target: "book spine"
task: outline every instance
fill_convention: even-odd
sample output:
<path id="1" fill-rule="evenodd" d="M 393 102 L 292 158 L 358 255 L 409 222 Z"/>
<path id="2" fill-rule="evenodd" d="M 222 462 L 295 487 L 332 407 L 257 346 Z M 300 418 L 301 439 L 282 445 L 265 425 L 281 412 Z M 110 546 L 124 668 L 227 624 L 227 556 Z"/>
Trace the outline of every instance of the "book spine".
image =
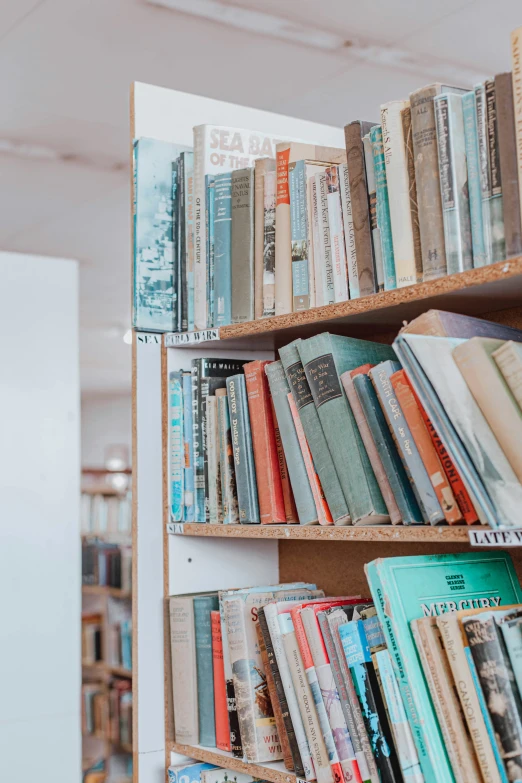
<path id="1" fill-rule="evenodd" d="M 416 178 L 415 173 L 415 161 L 413 145 L 413 140 L 411 116 L 411 108 L 409 100 L 400 112 L 405 149 L 409 191 L 410 214 L 415 258 L 416 274 L 416 279 L 418 283 L 423 281 L 422 247 L 421 242 Z"/>
<path id="2" fill-rule="evenodd" d="M 201 393 L 201 362 L 198 360 L 193 360 L 191 369 L 192 375 L 191 389 L 192 405 L 193 437 L 192 440 L 194 472 L 194 522 L 205 522 L 204 507 L 204 468 L 202 444 L 202 433 L 201 422 L 202 418 Z"/>
<path id="3" fill-rule="evenodd" d="M 374 271 L 368 195 L 367 187 L 363 143 L 362 138 L 370 128 L 370 124 L 354 121 L 345 127 L 345 138 L 354 231 L 356 258 L 360 296 L 364 296 L 374 293 L 376 289 Z"/>
<path id="4" fill-rule="evenodd" d="M 235 170 L 231 177 L 231 291 L 231 317 L 232 323 L 240 323 L 253 320 L 254 316 L 254 193 L 253 168 Z"/>
<path id="5" fill-rule="evenodd" d="M 333 275 L 332 254 L 329 223 L 328 216 L 328 195 L 326 177 L 326 173 L 319 172 L 315 175 L 318 198 L 318 210 L 319 230 L 320 252 L 323 260 L 322 277 L 322 287 L 324 300 L 324 304 L 331 304 L 335 302 L 335 293 Z"/>
<path id="6" fill-rule="evenodd" d="M 274 604 L 263 607 L 263 612 L 273 651 L 274 661 L 273 673 L 277 692 L 287 733 L 290 743 L 296 776 L 309 780 L 315 778 L 314 771 L 304 727 L 292 681 L 292 677 L 283 647 L 282 638 L 277 615 L 277 608 Z"/>
<path id="7" fill-rule="evenodd" d="M 421 769 L 411 730 L 407 718 L 388 649 L 383 649 L 375 653 L 380 678 L 384 691 L 388 714 L 391 722 L 394 736 L 396 740 L 396 747 L 403 778 L 408 783 L 424 783 L 424 778 Z"/>
<path id="8" fill-rule="evenodd" d="M 398 403 L 407 423 L 421 459 L 431 482 L 444 515 L 448 524 L 456 524 L 462 521 L 462 516 L 454 495 L 423 419 L 410 386 L 406 380 L 404 371 L 400 371 L 391 376 L 390 380 L 396 395 Z"/>
<path id="9" fill-rule="evenodd" d="M 284 451 L 300 524 L 318 524 L 318 518 L 314 500 L 307 475 L 289 405 L 287 396 L 290 390 L 281 361 L 277 361 L 267 365 L 265 369 L 268 379 Z"/>
<path id="10" fill-rule="evenodd" d="M 215 208 L 215 178 L 207 174 L 208 184 L 206 192 L 207 198 L 207 207 L 206 211 L 207 217 L 207 240 L 208 249 L 207 253 L 208 261 L 207 288 L 207 303 L 208 327 L 213 327 L 215 323 L 215 294 L 214 290 L 215 284 L 215 241 L 214 230 Z"/>
<path id="11" fill-rule="evenodd" d="M 394 101 L 381 106 L 381 121 L 387 185 L 389 193 L 389 203 L 395 268 L 398 288 L 417 283 L 417 273 L 410 205 L 410 186 L 401 112 L 408 103 L 404 101 Z"/>
<path id="12" fill-rule="evenodd" d="M 279 352 L 290 388 L 292 392 L 307 442 L 311 452 L 315 469 L 318 475 L 335 525 L 344 525 L 349 524 L 349 512 L 326 440 L 321 425 L 306 376 L 297 348 L 294 343 L 281 348 Z"/>
<path id="13" fill-rule="evenodd" d="M 462 96 L 462 104 L 468 183 L 473 259 L 473 267 L 483 266 L 488 263 L 487 249 L 485 243 L 482 210 L 482 203 L 480 173 L 480 163 L 478 143 L 476 106 L 475 91 L 470 91 Z"/>
<path id="14" fill-rule="evenodd" d="M 171 193 L 172 203 L 172 246 L 173 268 L 173 329 L 176 331 L 181 331 L 180 326 L 181 277 L 180 262 L 179 233 L 179 228 L 178 224 L 179 216 L 179 206 L 178 202 L 179 196 L 178 171 L 178 166 L 177 161 L 173 161 L 171 169 L 171 185 L 172 189 Z"/>
<path id="15" fill-rule="evenodd" d="M 500 751 L 509 779 L 518 778 L 518 774 L 513 775 L 511 769 L 522 768 L 522 703 L 502 634 L 492 614 L 488 614 L 462 618 L 462 626 L 468 640 L 470 653 L 475 663 L 477 673 L 498 742 L 500 746 Z M 497 703 L 502 704 L 501 709 L 494 709 Z"/>
<path id="16" fill-rule="evenodd" d="M 184 474 L 183 465 L 183 400 L 180 373 L 170 372 L 169 377 L 170 430 L 169 434 L 170 446 L 170 458 L 169 462 L 170 474 L 170 510 L 171 520 L 175 522 L 183 521 L 183 511 Z"/>
<path id="17" fill-rule="evenodd" d="M 317 229 L 314 226 L 314 218 L 312 194 L 312 189 L 313 177 L 308 177 L 308 170 L 305 164 L 304 173 L 304 185 L 306 196 L 307 243 L 308 251 L 308 280 L 310 295 L 310 308 L 317 306 L 315 258 L 314 243 L 314 233 Z"/>
<path id="18" fill-rule="evenodd" d="M 172 679 L 175 729 L 175 738 L 177 742 L 195 745 L 199 743 L 197 678 L 196 662 L 194 616 L 191 598 L 175 597 L 170 597 L 169 603 L 171 655 L 172 659 Z"/>
<path id="19" fill-rule="evenodd" d="M 276 155 L 277 186 L 276 193 L 275 222 L 276 229 L 275 236 L 275 316 L 292 312 L 292 267 L 290 211 L 289 168 L 290 147 L 283 150 L 277 150 Z"/>
<path id="20" fill-rule="evenodd" d="M 207 273 L 205 215 L 205 156 L 206 141 L 205 126 L 196 126 L 194 130 L 194 215 L 193 230 L 194 262 L 194 329 L 203 330 L 207 328 L 207 305 L 206 301 L 207 281 Z"/>
<path id="21" fill-rule="evenodd" d="M 227 378 L 227 393 L 229 401 L 231 432 L 239 512 L 239 522 L 245 524 L 260 524 L 258 498 L 248 408 L 247 395 L 244 375 L 237 375 Z"/>
<path id="22" fill-rule="evenodd" d="M 341 164 L 339 171 L 341 198 L 345 244 L 345 251 L 347 262 L 348 273 L 349 295 L 350 299 L 355 299 L 360 297 L 355 239 L 355 232 L 353 219 L 349 177 L 349 173 L 347 164 Z"/>
<path id="23" fill-rule="evenodd" d="M 270 401 L 274 426 L 274 430 L 276 445 L 279 471 L 281 479 L 286 521 L 287 524 L 299 524 L 298 516 L 291 485 L 286 460 L 276 413 L 272 397 L 270 394 Z"/>
<path id="24" fill-rule="evenodd" d="M 290 213 L 291 221 L 292 288 L 293 294 L 293 312 L 309 309 L 310 303 L 307 212 L 306 203 L 305 160 L 289 164 Z"/>
<path id="25" fill-rule="evenodd" d="M 377 292 L 384 290 L 384 272 L 383 265 L 382 246 L 378 221 L 377 210 L 376 178 L 370 132 L 363 137 L 363 147 L 364 151 L 368 193 L 369 199 L 369 205 L 370 225 L 372 237 L 372 245 L 374 257 L 376 288 Z"/>
<path id="26" fill-rule="evenodd" d="M 308 187 L 310 194 L 311 206 L 312 239 L 314 258 L 314 274 L 315 306 L 321 306 L 324 304 L 323 279 L 323 272 L 324 260 L 320 238 L 319 207 L 319 195 L 315 176 L 311 176 L 308 181 Z"/>
<path id="27" fill-rule="evenodd" d="M 232 182 L 232 175 L 228 173 L 216 175 L 215 182 L 214 252 L 214 294 L 216 310 L 216 317 L 215 322 L 217 327 L 232 323 L 232 279 L 231 256 L 232 224 L 232 206 L 231 202 Z"/>
<path id="28" fill-rule="evenodd" d="M 244 366 L 247 393 L 258 491 L 259 501 L 260 520 L 262 524 L 286 524 L 286 517 L 281 478 L 280 474 L 270 394 L 266 374 L 264 370 L 266 362 L 253 362 Z"/>
<path id="29" fill-rule="evenodd" d="M 339 174 L 337 166 L 331 166 L 325 169 L 327 192 L 328 216 L 332 262 L 332 268 L 334 288 L 334 297 L 336 302 L 349 300 L 346 258 L 339 185 Z"/>
<path id="30" fill-rule="evenodd" d="M 218 596 L 209 596 L 199 597 L 193 597 L 196 657 L 199 728 L 199 744 L 208 747 L 216 747 L 216 736 L 214 698 L 212 644 L 211 611 L 218 609 Z"/>
<path id="31" fill-rule="evenodd" d="M 520 27 L 511 33 L 513 96 L 516 145 L 519 197 L 519 205 L 522 210 L 522 28 Z"/>
<path id="32" fill-rule="evenodd" d="M 227 623 L 225 615 L 225 604 L 221 592 L 219 595 L 219 610 L 221 622 L 221 628 L 223 644 L 223 662 L 227 701 L 228 719 L 231 749 L 232 753 L 235 758 L 243 758 L 243 750 L 240 729 L 233 675 L 232 664 L 228 640 Z"/>
<path id="33" fill-rule="evenodd" d="M 215 524 L 222 522 L 221 509 L 219 466 L 219 445 L 217 439 L 217 398 L 214 396 L 207 396 L 206 401 L 207 446 L 208 476 L 208 523 Z"/>
<path id="34" fill-rule="evenodd" d="M 201 514 L 202 515 L 201 522 L 209 523 L 209 486 L 208 463 L 208 443 L 207 412 L 207 400 L 210 393 L 210 378 L 202 378 L 200 382 L 199 430 L 200 434 L 202 461 L 203 465 L 202 470 L 202 492 L 199 493 L 197 500 L 197 508 L 202 509 Z"/>
<path id="35" fill-rule="evenodd" d="M 231 436 L 228 397 L 226 395 L 218 397 L 218 414 L 219 436 L 220 464 L 221 492 L 222 501 L 223 521 L 224 524 L 237 524 L 239 520 L 238 514 L 237 493 L 233 460 L 233 454 Z"/>
<path id="36" fill-rule="evenodd" d="M 503 195 L 505 244 L 506 258 L 522 254 L 522 234 L 516 144 L 513 84 L 512 73 L 504 73 L 496 76 L 494 80 L 495 88 L 498 137 L 498 153 Z"/>
<path id="37" fill-rule="evenodd" d="M 255 319 L 261 318 L 263 314 L 263 260 L 264 238 L 264 181 L 265 171 L 263 165 L 263 159 L 258 159 L 255 161 L 254 180 L 254 315 Z"/>
<path id="38" fill-rule="evenodd" d="M 522 360 L 512 342 L 508 342 L 493 353 L 493 357 L 509 388 L 517 401 L 518 405 L 522 408 Z"/>
<path id="39" fill-rule="evenodd" d="M 178 192 L 178 247 L 179 263 L 180 299 L 178 311 L 178 331 L 188 331 L 188 275 L 187 238 L 187 229 L 186 225 L 187 217 L 187 208 L 186 201 L 187 199 L 185 177 L 185 155 L 181 154 L 178 159 L 177 168 Z M 191 175 L 191 185 L 193 185 L 193 178 Z"/>
<path id="40" fill-rule="evenodd" d="M 354 381 L 349 371 L 341 374 L 341 380 L 360 434 L 373 469 L 391 519 L 392 524 L 399 524 L 402 518 L 383 464 L 364 413 L 363 409 L 354 386 Z"/>
<path id="41" fill-rule="evenodd" d="M 374 126 L 370 132 L 370 137 L 372 148 L 376 194 L 376 210 L 383 266 L 384 290 L 394 290 L 397 286 L 390 216 L 388 190 L 385 163 L 382 130 L 382 126 Z"/>
<path id="42" fill-rule="evenodd" d="M 276 171 L 270 171 L 265 174 L 264 191 L 264 208 L 263 261 L 263 317 L 267 317 L 275 315 L 275 260 L 276 246 L 275 242 L 276 232 Z"/>
<path id="43" fill-rule="evenodd" d="M 256 626 L 257 640 L 266 680 L 266 684 L 278 734 L 281 743 L 284 766 L 290 771 L 294 771 L 294 766 L 288 737 L 282 715 L 282 711 L 277 694 L 264 636 L 261 626 L 262 621 L 266 625 L 262 609 L 260 609 L 258 615 L 258 622 Z"/>
<path id="44" fill-rule="evenodd" d="M 439 164 L 439 178 L 440 182 L 447 263 L 447 271 L 450 275 L 473 267 L 472 245 L 465 145 L 462 99 L 460 95 L 437 95 L 434 100 Z"/>
<path id="45" fill-rule="evenodd" d="M 487 125 L 487 114 L 485 93 L 485 89 L 484 85 L 478 85 L 474 88 L 475 96 L 477 131 L 477 135 L 479 155 L 483 229 L 486 248 L 487 260 L 488 264 L 492 262 L 493 253 L 492 246 L 493 241 L 491 232 L 492 224 L 492 220 L 491 199 L 492 195 L 491 186 L 491 176 L 489 160 Z"/>
<path id="46" fill-rule="evenodd" d="M 522 638 L 520 618 L 519 616 L 512 620 L 508 618 L 502 622 L 500 626 L 513 671 L 519 693 L 522 693 Z"/>
<path id="47" fill-rule="evenodd" d="M 289 392 L 287 397 L 297 436 L 308 478 L 315 504 L 319 522 L 322 525 L 333 525 L 333 519 L 326 501 L 318 474 L 315 468 L 312 456 L 306 438 L 295 401 L 291 392 Z"/>
<path id="48" fill-rule="evenodd" d="M 373 383 L 383 411 L 389 426 L 424 519 L 426 523 L 434 525 L 443 522 L 445 518 L 430 480 L 399 404 L 389 378 L 397 368 L 384 363 L 369 371 L 369 376 Z"/>
<path id="49" fill-rule="evenodd" d="M 410 95 L 411 119 L 419 218 L 419 222 L 422 254 L 423 278 L 426 282 L 446 275 L 447 271 L 440 187 L 434 104 L 434 97 L 440 91 L 436 85 L 430 85 Z"/>
<path id="50" fill-rule="evenodd" d="M 213 671 L 214 693 L 216 737 L 216 747 L 221 750 L 226 751 L 231 751 L 226 691 L 223 658 L 223 644 L 221 626 L 221 620 L 219 611 L 215 610 L 211 612 L 211 616 Z"/>
<path id="51" fill-rule="evenodd" d="M 504 222 L 504 203 L 499 154 L 497 108 L 495 85 L 494 80 L 486 80 L 485 88 L 488 149 L 490 166 L 491 182 L 491 213 L 492 223 L 491 227 L 492 247 L 492 262 L 503 260 L 506 256 Z"/>

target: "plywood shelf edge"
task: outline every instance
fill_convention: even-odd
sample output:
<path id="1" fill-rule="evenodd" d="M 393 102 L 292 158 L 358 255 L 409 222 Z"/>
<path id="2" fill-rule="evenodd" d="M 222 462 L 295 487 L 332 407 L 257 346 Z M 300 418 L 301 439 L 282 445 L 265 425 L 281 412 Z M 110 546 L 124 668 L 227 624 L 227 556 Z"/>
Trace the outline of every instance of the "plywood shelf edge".
<path id="1" fill-rule="evenodd" d="M 177 743 L 171 743 L 170 751 L 191 757 L 199 761 L 210 763 L 223 768 L 240 772 L 274 783 L 296 783 L 297 779 L 294 774 L 285 770 L 283 762 L 275 762 L 265 765 L 245 762 L 240 759 L 234 757 L 229 753 L 213 749 Z"/>

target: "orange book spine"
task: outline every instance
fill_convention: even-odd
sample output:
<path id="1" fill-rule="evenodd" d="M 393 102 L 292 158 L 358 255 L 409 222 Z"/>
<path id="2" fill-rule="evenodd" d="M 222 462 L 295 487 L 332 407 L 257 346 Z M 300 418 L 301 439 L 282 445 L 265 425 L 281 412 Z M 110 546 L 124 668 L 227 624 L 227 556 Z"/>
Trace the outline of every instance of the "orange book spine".
<path id="1" fill-rule="evenodd" d="M 333 519 L 323 492 L 320 480 L 314 466 L 312 457 L 300 419 L 298 410 L 294 400 L 293 394 L 289 393 L 287 396 L 304 462 L 317 511 L 320 525 L 334 525 Z"/>
<path id="2" fill-rule="evenodd" d="M 477 523 L 479 519 L 468 492 L 458 471 L 434 427 L 406 373 L 405 378 L 412 392 L 432 441 L 440 460 L 447 478 L 450 484 L 465 522 L 469 525 Z"/>
<path id="3" fill-rule="evenodd" d="M 286 524 L 299 524 L 297 512 L 288 473 L 287 466 L 279 430 L 275 409 L 271 395 L 270 399 L 275 437 L 279 468 L 282 486 L 286 520 Z"/>
<path id="4" fill-rule="evenodd" d="M 225 677 L 223 655 L 223 645 L 221 625 L 220 611 L 211 611 L 211 624 L 212 644 L 214 691 L 214 701 L 216 736 L 216 745 L 219 750 L 230 751 L 231 747 Z"/>
<path id="5" fill-rule="evenodd" d="M 431 438 L 412 390 L 406 379 L 405 370 L 401 370 L 391 375 L 390 380 L 405 418 L 440 504 L 447 522 L 452 525 L 461 522 L 463 518 L 450 484 Z"/>

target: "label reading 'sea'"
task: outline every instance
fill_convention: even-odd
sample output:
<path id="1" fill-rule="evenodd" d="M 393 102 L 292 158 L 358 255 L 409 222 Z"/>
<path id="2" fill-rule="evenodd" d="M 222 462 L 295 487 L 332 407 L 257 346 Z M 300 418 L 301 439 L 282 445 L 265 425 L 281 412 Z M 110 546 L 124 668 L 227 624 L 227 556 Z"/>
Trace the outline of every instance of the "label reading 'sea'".
<path id="1" fill-rule="evenodd" d="M 289 384 L 291 388 L 297 409 L 299 410 L 306 405 L 314 402 L 302 363 L 298 361 L 289 366 L 286 371 Z"/>
<path id="2" fill-rule="evenodd" d="M 330 352 L 309 362 L 305 366 L 305 371 L 313 397 L 315 404 L 317 408 L 326 402 L 342 396 L 342 391 L 333 356 Z"/>

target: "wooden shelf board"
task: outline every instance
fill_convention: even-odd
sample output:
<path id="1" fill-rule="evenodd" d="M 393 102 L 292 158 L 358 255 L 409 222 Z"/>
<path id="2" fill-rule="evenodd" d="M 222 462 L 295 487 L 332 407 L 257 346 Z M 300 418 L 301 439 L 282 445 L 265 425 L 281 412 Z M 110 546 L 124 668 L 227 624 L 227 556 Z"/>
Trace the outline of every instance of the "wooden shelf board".
<path id="1" fill-rule="evenodd" d="M 132 678 L 132 671 L 122 667 L 116 666 L 107 666 L 107 670 L 110 674 L 124 678 Z"/>
<path id="2" fill-rule="evenodd" d="M 250 538 L 263 539 L 345 541 L 377 541 L 431 543 L 431 542 L 444 543 L 469 542 L 469 527 L 464 525 L 454 526 L 379 526 L 353 527 L 278 525 L 218 525 L 187 523 L 183 525 L 169 526 L 169 533 L 199 537 Z M 473 530 L 490 530 L 481 526 L 473 526 Z"/>
<path id="3" fill-rule="evenodd" d="M 129 679 L 132 678 L 132 671 L 122 667 L 116 666 L 111 666 L 103 662 L 90 663 L 88 662 L 82 661 L 82 667 L 102 673 Z"/>
<path id="4" fill-rule="evenodd" d="M 232 754 L 214 748 L 210 749 L 200 746 L 195 746 L 176 743 L 172 743 L 169 748 L 170 751 L 191 757 L 197 760 L 213 764 L 218 766 L 247 774 L 274 783 L 295 783 L 296 776 L 285 769 L 283 762 L 272 762 L 265 765 L 245 762 L 232 756 Z"/>
<path id="5" fill-rule="evenodd" d="M 508 260 L 399 289 L 379 293 L 357 299 L 303 311 L 237 324 L 225 326 L 213 331 L 219 333 L 219 342 L 226 342 L 227 347 L 248 347 L 255 344 L 257 348 L 276 348 L 298 337 L 304 338 L 318 332 L 331 330 L 335 332 L 356 335 L 398 330 L 405 320 L 409 321 L 431 308 L 444 309 L 470 315 L 476 315 L 519 306 L 522 299 L 522 257 L 518 256 Z M 178 347 L 194 347 L 193 336 L 198 337 L 202 333 L 192 333 L 182 337 L 187 340 Z M 196 339 L 200 346 L 217 346 L 217 340 Z"/>
<path id="6" fill-rule="evenodd" d="M 133 594 L 129 591 L 125 591 L 119 588 L 95 585 L 82 585 L 82 593 L 90 595 L 103 595 L 123 599 L 131 599 Z"/>

